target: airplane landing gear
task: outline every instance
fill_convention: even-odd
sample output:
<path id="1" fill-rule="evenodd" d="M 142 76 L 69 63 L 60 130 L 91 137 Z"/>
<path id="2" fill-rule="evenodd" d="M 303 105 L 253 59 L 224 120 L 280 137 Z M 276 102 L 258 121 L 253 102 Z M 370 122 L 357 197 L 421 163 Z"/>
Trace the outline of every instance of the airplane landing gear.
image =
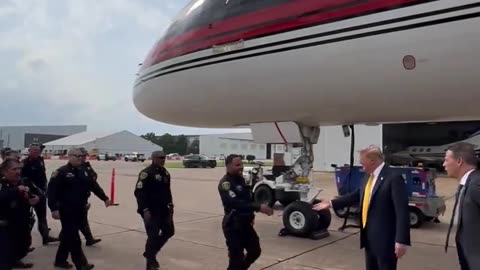
<path id="1" fill-rule="evenodd" d="M 329 236 L 328 227 L 330 226 L 331 218 L 331 214 L 329 210 L 315 211 L 312 208 L 312 204 L 301 201 L 297 201 L 290 204 L 285 208 L 283 216 L 283 223 L 285 227 L 281 229 L 278 235 L 281 236 L 292 235 L 292 236 L 308 238 L 315 240 L 322 239 Z M 313 204 L 320 202 L 319 200 L 315 200 Z"/>
<path id="2" fill-rule="evenodd" d="M 283 172 L 278 176 L 270 177 L 264 173 L 261 167 L 256 169 L 253 176 L 256 180 L 251 182 L 254 186 L 254 192 L 259 188 L 264 188 L 269 187 L 276 194 L 287 194 L 298 193 L 297 199 L 285 206 L 283 214 L 283 223 L 284 227 L 279 231 L 279 236 L 284 236 L 289 235 L 314 239 L 321 239 L 329 236 L 328 230 L 331 220 L 331 215 L 329 210 L 316 211 L 311 207 L 320 201 L 315 199 L 322 190 L 314 191 L 311 181 L 314 157 L 313 156 L 313 144 L 317 143 L 320 131 L 320 127 L 306 126 L 291 122 L 274 123 L 258 123 L 250 125 L 254 141 L 261 143 L 286 144 L 288 153 L 290 145 L 297 144 L 302 144 L 301 153 L 292 165 L 288 165 L 288 169 Z M 275 163 L 271 171 L 275 171 Z"/>

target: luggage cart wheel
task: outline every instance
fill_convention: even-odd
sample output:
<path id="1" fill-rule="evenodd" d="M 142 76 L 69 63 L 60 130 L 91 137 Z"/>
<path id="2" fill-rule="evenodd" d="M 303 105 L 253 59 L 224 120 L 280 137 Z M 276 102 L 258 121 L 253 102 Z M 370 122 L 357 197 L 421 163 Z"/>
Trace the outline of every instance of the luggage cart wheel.
<path id="1" fill-rule="evenodd" d="M 418 228 L 421 226 L 425 219 L 424 215 L 420 209 L 414 207 L 410 207 L 409 209 L 410 225 L 411 228 Z"/>

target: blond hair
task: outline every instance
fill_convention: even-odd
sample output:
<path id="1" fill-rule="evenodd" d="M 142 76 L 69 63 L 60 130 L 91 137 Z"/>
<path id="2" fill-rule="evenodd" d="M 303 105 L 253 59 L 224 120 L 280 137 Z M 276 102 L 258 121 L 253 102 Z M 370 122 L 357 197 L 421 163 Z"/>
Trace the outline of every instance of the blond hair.
<path id="1" fill-rule="evenodd" d="M 360 155 L 364 155 L 369 159 L 373 159 L 379 161 L 384 161 L 385 158 L 381 148 L 375 145 L 369 145 L 369 146 L 364 148 L 360 150 Z"/>

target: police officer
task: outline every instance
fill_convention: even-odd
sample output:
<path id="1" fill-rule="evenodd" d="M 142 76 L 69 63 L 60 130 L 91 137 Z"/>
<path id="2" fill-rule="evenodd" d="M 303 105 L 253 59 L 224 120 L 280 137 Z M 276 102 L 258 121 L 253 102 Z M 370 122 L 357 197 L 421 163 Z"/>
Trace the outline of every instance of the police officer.
<path id="1" fill-rule="evenodd" d="M 86 160 L 88 153 L 85 148 L 80 148 L 84 155 L 82 158 L 83 167 L 87 172 L 89 176 L 94 183 L 96 189 L 101 191 L 100 199 L 104 198 L 108 198 L 104 191 L 100 186 L 97 181 L 98 176 L 92 167 L 89 161 Z M 101 239 L 95 239 L 92 234 L 88 219 L 88 211 L 91 205 L 88 202 L 86 209 L 83 220 L 80 230 L 85 237 L 87 246 L 91 246 L 101 241 Z"/>
<path id="2" fill-rule="evenodd" d="M 29 155 L 23 160 L 22 177 L 31 184 L 35 186 L 42 191 L 40 198 L 40 202 L 36 204 L 34 208 L 37 218 L 37 227 L 39 232 L 42 237 L 43 241 L 43 245 L 47 245 L 48 243 L 60 241 L 58 240 L 60 239 L 49 236 L 49 229 L 47 221 L 47 200 L 46 196 L 47 182 L 46 170 L 44 160 L 41 156 L 41 146 L 38 144 L 31 144 L 29 147 Z"/>
<path id="3" fill-rule="evenodd" d="M 14 268 L 32 268 L 34 264 L 28 263 L 24 263 L 21 261 L 28 253 L 32 241 L 31 234 L 31 226 L 34 221 L 32 205 L 38 204 L 40 200 L 38 195 L 33 194 L 35 190 L 25 185 L 21 178 L 21 163 L 14 159 L 7 159 L 1 164 L 2 177 L 0 180 L 0 269 L 8 270 Z"/>
<path id="4" fill-rule="evenodd" d="M 138 207 L 137 211 L 143 219 L 148 238 L 146 244 L 145 251 L 143 255 L 146 259 L 147 265 L 146 270 L 159 269 L 159 264 L 155 257 L 161 249 L 174 234 L 173 211 L 173 203 L 170 185 L 170 175 L 164 166 L 166 157 L 164 151 L 156 151 L 151 154 L 152 164 L 140 172 L 134 193 L 137 201 Z"/>
<path id="5" fill-rule="evenodd" d="M 251 188 L 245 184 L 245 180 L 242 175 L 243 169 L 243 163 L 240 155 L 229 155 L 225 160 L 227 173 L 219 182 L 218 189 L 224 209 L 225 214 L 222 224 L 224 234 L 229 254 L 229 261 L 228 270 L 246 270 L 261 256 L 261 249 L 258 236 L 253 226 L 255 216 L 254 212 L 261 212 L 269 216 L 273 215 L 273 209 L 264 204 L 261 205 L 253 202 Z M 244 253 L 245 249 L 247 253 L 245 257 Z"/>
<path id="6" fill-rule="evenodd" d="M 108 207 L 112 204 L 107 197 L 103 197 L 102 191 L 98 189 L 82 166 L 82 159 L 84 154 L 79 148 L 73 148 L 68 152 L 69 162 L 65 165 L 53 172 L 48 187 L 48 205 L 52 213 L 53 218 L 61 221 L 62 229 L 60 236 L 60 243 L 55 261 L 55 266 L 65 268 L 70 268 L 71 266 L 64 258 L 65 253 L 70 253 L 74 264 L 77 270 L 89 270 L 94 268 L 94 265 L 88 263 L 81 246 L 79 231 L 85 214 L 89 193 L 91 191 L 105 202 L 105 206 Z"/>

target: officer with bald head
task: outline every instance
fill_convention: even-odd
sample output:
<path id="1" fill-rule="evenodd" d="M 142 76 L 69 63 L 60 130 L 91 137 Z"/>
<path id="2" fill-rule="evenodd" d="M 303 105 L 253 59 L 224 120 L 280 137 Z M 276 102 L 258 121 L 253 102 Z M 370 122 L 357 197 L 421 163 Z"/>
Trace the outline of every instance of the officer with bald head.
<path id="1" fill-rule="evenodd" d="M 146 259 L 146 270 L 153 270 L 159 268 L 159 263 L 156 258 L 158 253 L 166 243 L 174 234 L 173 211 L 173 202 L 170 184 L 170 175 L 164 166 L 166 157 L 164 151 L 154 151 L 151 156 L 152 161 L 151 165 L 142 170 L 139 174 L 134 193 L 138 206 L 137 212 L 142 217 L 148 237 L 143 255 Z"/>

